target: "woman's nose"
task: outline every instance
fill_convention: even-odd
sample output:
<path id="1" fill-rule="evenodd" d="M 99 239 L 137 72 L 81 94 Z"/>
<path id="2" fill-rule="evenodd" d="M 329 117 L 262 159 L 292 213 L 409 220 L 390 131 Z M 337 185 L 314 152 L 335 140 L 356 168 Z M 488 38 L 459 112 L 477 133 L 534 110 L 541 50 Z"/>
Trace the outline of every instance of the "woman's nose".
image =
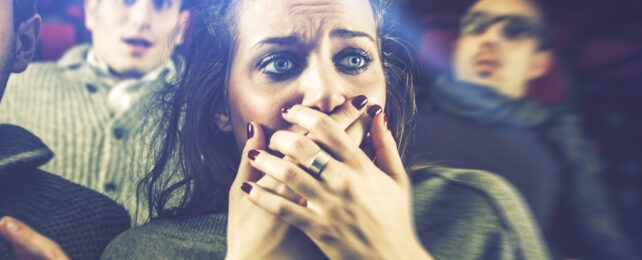
<path id="1" fill-rule="evenodd" d="M 299 78 L 300 84 L 300 89 L 303 94 L 302 106 L 304 105 L 328 114 L 333 112 L 338 107 L 346 102 L 345 84 L 335 68 L 333 64 L 329 64 L 311 61 L 309 66 L 304 70 Z"/>

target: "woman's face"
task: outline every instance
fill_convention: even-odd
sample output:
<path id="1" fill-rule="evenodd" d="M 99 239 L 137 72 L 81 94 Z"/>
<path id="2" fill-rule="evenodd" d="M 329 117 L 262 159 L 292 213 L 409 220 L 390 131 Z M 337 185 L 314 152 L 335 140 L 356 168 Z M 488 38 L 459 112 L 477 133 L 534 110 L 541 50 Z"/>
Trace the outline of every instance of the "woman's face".
<path id="1" fill-rule="evenodd" d="M 238 45 L 231 67 L 229 89 L 229 117 L 219 118 L 218 123 L 223 130 L 234 131 L 237 144 L 241 150 L 246 138 L 246 126 L 250 121 L 262 124 L 269 135 L 278 130 L 286 129 L 302 133 L 300 128 L 294 127 L 282 119 L 281 108 L 297 104 L 304 105 L 330 114 L 338 107 L 348 103 L 352 98 L 361 95 L 367 96 L 370 104 L 385 106 L 386 85 L 377 42 L 376 24 L 371 6 L 368 0 L 244 0 L 237 5 L 237 21 Z"/>

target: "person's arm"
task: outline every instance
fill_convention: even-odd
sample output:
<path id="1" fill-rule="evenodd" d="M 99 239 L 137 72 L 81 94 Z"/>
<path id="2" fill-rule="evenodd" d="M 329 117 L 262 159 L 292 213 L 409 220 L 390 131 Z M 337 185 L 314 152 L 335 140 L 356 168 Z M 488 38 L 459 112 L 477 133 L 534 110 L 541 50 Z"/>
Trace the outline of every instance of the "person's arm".
<path id="1" fill-rule="evenodd" d="M 547 247 L 527 205 L 516 190 L 509 183 L 499 176 L 480 170 L 456 169 L 432 166 L 416 169 L 413 173 L 413 196 L 415 225 L 422 243 L 436 259 L 549 259 Z"/>

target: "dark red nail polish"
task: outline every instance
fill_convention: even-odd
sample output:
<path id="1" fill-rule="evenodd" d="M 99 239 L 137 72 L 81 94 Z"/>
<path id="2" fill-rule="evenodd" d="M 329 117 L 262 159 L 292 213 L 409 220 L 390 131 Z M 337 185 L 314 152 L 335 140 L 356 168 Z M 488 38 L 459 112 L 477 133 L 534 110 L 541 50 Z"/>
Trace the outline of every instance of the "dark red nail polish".
<path id="1" fill-rule="evenodd" d="M 374 105 L 370 107 L 367 112 L 371 117 L 375 117 L 378 114 L 382 112 L 382 110 L 381 106 L 377 105 Z"/>
<path id="2" fill-rule="evenodd" d="M 241 189 L 247 194 L 249 194 L 253 187 L 249 184 L 246 182 L 245 182 L 241 185 Z"/>
<path id="3" fill-rule="evenodd" d="M 387 115 L 384 114 L 384 116 L 383 123 L 385 128 L 389 130 L 390 130 L 389 126 L 388 125 L 388 119 Z"/>
<path id="4" fill-rule="evenodd" d="M 252 150 L 248 152 L 248 156 L 253 162 L 259 154 L 260 152 L 256 150 Z"/>
<path id="5" fill-rule="evenodd" d="M 365 95 L 360 95 L 356 97 L 352 100 L 352 105 L 359 110 L 361 109 L 367 104 L 368 100 Z"/>
<path id="6" fill-rule="evenodd" d="M 254 128 L 252 124 L 253 123 L 248 123 L 247 126 L 247 139 L 251 139 L 253 137 L 254 133 Z"/>
<path id="7" fill-rule="evenodd" d="M 289 111 L 292 107 L 292 105 L 287 105 L 289 106 L 284 107 L 281 109 L 281 113 L 285 113 L 284 114 L 289 112 Z"/>

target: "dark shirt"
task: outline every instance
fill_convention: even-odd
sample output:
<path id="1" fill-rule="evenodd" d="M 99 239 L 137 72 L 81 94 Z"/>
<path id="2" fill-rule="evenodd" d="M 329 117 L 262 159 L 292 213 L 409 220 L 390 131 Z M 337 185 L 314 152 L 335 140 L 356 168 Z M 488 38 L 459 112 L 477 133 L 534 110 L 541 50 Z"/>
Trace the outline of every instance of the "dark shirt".
<path id="1" fill-rule="evenodd" d="M 39 139 L 27 131 L 19 127 L 11 125 L 0 125 L 0 217 L 8 215 L 19 219 L 43 235 L 48 237 L 58 243 L 71 259 L 97 259 L 110 241 L 121 232 L 129 228 L 129 217 L 124 208 L 103 195 L 68 181 L 58 176 L 42 171 L 37 168 L 52 158 L 53 154 Z M 13 259 L 12 246 L 4 239 L 0 237 L 0 259 Z"/>

